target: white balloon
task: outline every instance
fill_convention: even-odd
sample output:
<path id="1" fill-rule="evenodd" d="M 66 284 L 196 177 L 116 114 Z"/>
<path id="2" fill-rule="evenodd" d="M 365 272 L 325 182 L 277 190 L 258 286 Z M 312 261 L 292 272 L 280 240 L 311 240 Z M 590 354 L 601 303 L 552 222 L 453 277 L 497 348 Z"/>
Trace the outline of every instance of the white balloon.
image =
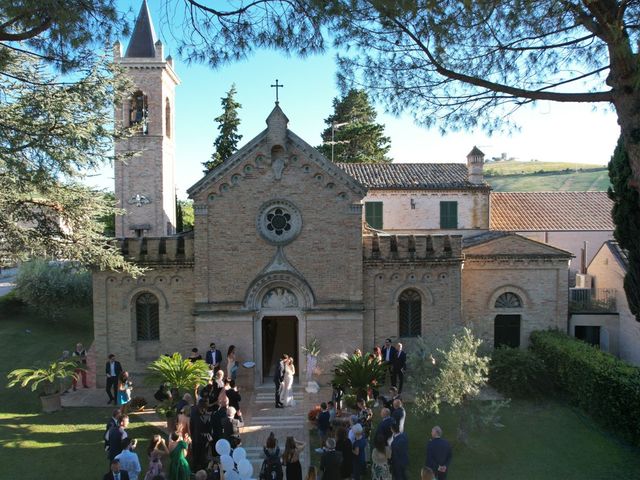
<path id="1" fill-rule="evenodd" d="M 235 463 L 230 455 L 221 455 L 220 458 L 220 463 L 225 473 L 233 470 L 235 466 Z"/>
<path id="2" fill-rule="evenodd" d="M 253 466 L 249 460 L 245 458 L 238 463 L 238 471 L 242 480 L 247 479 L 251 478 L 251 477 L 253 473 Z"/>
<path id="3" fill-rule="evenodd" d="M 247 456 L 245 449 L 242 447 L 237 447 L 237 448 L 233 450 L 233 452 L 232 456 L 235 462 L 238 463 L 243 460 L 246 459 L 246 454 Z"/>
<path id="4" fill-rule="evenodd" d="M 241 480 L 240 476 L 238 474 L 235 470 L 230 470 L 229 472 L 225 472 L 225 480 Z"/>
<path id="5" fill-rule="evenodd" d="M 221 456 L 225 455 L 229 455 L 231 451 L 231 446 L 229 442 L 225 439 L 221 439 L 216 442 L 215 446 L 217 453 Z"/>

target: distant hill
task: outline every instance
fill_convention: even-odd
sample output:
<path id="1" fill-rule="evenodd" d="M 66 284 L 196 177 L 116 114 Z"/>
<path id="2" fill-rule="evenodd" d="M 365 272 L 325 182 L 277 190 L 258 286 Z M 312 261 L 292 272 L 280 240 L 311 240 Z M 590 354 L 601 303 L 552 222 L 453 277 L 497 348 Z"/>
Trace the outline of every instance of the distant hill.
<path id="1" fill-rule="evenodd" d="M 502 161 L 485 163 L 485 180 L 497 191 L 606 191 L 610 184 L 607 167 L 590 164 L 580 164 L 565 162 L 541 162 Z"/>

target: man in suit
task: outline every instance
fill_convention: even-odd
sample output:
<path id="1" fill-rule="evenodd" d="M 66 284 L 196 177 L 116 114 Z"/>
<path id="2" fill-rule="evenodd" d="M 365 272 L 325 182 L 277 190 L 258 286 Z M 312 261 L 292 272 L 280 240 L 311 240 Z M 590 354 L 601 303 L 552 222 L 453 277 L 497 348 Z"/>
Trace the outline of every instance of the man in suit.
<path id="1" fill-rule="evenodd" d="M 281 357 L 281 358 L 276 367 L 273 380 L 275 387 L 275 408 L 285 408 L 280 399 L 281 390 L 284 378 L 285 370 L 284 362 L 288 357 L 288 355 L 284 354 Z"/>
<path id="2" fill-rule="evenodd" d="M 103 476 L 103 480 L 131 480 L 127 472 L 123 470 L 120 470 L 120 464 L 119 460 L 113 459 L 111 463 L 110 471 Z"/>
<path id="3" fill-rule="evenodd" d="M 394 419 L 390 415 L 390 410 L 387 408 L 382 408 L 380 413 L 381 417 L 381 421 L 378 425 L 373 438 L 375 438 L 379 435 L 383 436 L 386 443 L 391 438 L 392 434 L 391 426 L 395 423 Z"/>
<path id="4" fill-rule="evenodd" d="M 449 442 L 442 438 L 442 430 L 439 426 L 435 426 L 432 428 L 431 435 L 432 439 L 428 442 L 427 449 L 425 466 L 429 467 L 435 473 L 437 480 L 446 480 L 449 467 L 452 457 L 452 450 Z"/>
<path id="5" fill-rule="evenodd" d="M 123 370 L 121 364 L 116 359 L 114 354 L 109 354 L 108 359 L 105 366 L 106 380 L 106 391 L 109 397 L 108 403 L 112 403 L 116 404 L 117 394 L 117 387 L 118 379 Z"/>
<path id="6" fill-rule="evenodd" d="M 335 451 L 336 443 L 335 439 L 330 437 L 325 440 L 325 445 L 320 461 L 321 480 L 333 480 L 341 478 L 340 471 L 342 460 L 342 453 Z"/>
<path id="7" fill-rule="evenodd" d="M 405 432 L 400 432 L 399 427 L 395 422 L 391 426 L 392 432 L 391 455 L 391 468 L 393 480 L 407 480 L 407 473 L 406 471 L 409 463 L 408 446 L 408 438 Z"/>
<path id="8" fill-rule="evenodd" d="M 211 438 L 211 418 L 208 412 L 208 400 L 204 399 L 200 399 L 197 406 L 191 409 L 190 418 L 190 432 L 192 440 L 191 448 L 192 450 L 192 459 L 194 471 L 206 468 L 207 464 L 207 449 L 209 441 Z"/>
<path id="9" fill-rule="evenodd" d="M 126 415 L 122 415 L 117 425 L 110 428 L 107 434 L 108 452 L 109 458 L 112 462 L 116 456 L 122 452 L 123 446 L 123 441 L 127 436 L 126 428 L 128 427 L 129 421 L 129 417 Z"/>
<path id="10" fill-rule="evenodd" d="M 404 380 L 404 374 L 406 367 L 406 353 L 403 349 L 402 343 L 397 343 L 395 355 L 392 364 L 392 385 L 397 386 L 398 390 L 398 395 L 402 393 L 403 384 Z"/>
<path id="11" fill-rule="evenodd" d="M 406 412 L 403 406 L 402 398 L 396 398 L 393 402 L 393 409 L 391 413 L 391 416 L 394 420 L 398 427 L 400 433 L 404 432 L 404 425 L 406 416 Z"/>
<path id="12" fill-rule="evenodd" d="M 108 450 L 108 434 L 111 428 L 119 425 L 119 421 L 121 414 L 120 408 L 113 410 L 112 416 L 109 420 L 106 425 L 104 437 L 105 439 L 105 450 Z"/>
<path id="13" fill-rule="evenodd" d="M 382 355 L 382 359 L 386 366 L 389 372 L 391 385 L 395 387 L 393 372 L 393 364 L 396 354 L 396 349 L 392 344 L 390 338 L 387 338 L 381 351 Z"/>
<path id="14" fill-rule="evenodd" d="M 216 349 L 216 344 L 212 342 L 210 345 L 210 350 L 206 352 L 205 359 L 206 363 L 214 367 L 214 373 L 218 371 L 220 367 L 222 360 L 222 354 L 220 350 Z"/>

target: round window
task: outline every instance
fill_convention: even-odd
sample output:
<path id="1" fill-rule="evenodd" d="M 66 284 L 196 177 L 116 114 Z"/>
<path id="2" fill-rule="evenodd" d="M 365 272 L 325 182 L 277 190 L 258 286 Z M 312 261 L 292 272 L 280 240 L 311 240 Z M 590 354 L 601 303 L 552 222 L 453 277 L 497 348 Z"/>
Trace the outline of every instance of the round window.
<path id="1" fill-rule="evenodd" d="M 279 245 L 289 243 L 299 234 L 302 224 L 302 218 L 296 206 L 292 203 L 286 200 L 273 200 L 264 204 L 260 209 L 257 220 L 257 228 L 262 237 L 270 243 Z"/>

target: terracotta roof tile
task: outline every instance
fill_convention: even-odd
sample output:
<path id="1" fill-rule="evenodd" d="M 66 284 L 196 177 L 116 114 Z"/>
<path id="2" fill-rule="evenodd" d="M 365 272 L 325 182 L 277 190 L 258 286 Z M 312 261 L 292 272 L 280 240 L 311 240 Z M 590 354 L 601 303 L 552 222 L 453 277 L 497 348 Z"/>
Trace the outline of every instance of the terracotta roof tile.
<path id="1" fill-rule="evenodd" d="M 606 192 L 491 192 L 491 222 L 490 229 L 495 230 L 518 231 L 570 231 L 575 230 L 598 231 L 614 230 L 614 226 L 611 217 L 611 211 L 613 203 L 608 197 Z"/>
<path id="2" fill-rule="evenodd" d="M 489 185 L 485 183 L 480 185 L 469 183 L 467 165 L 459 163 L 400 163 L 378 164 L 346 163 L 337 163 L 339 167 L 367 188 L 380 189 L 490 189 Z"/>

